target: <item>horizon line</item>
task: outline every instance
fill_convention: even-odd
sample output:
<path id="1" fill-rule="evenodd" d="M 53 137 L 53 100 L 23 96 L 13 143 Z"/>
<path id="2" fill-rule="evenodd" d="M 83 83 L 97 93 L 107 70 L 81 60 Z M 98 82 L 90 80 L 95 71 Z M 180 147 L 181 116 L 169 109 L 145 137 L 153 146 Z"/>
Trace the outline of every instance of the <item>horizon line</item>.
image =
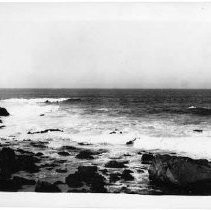
<path id="1" fill-rule="evenodd" d="M 72 89 L 75 90 L 211 90 L 211 88 L 42 88 L 36 87 L 28 88 L 24 87 L 22 88 L 18 88 L 0 87 L 0 89 L 29 89 L 48 90 L 46 89 L 51 90 L 51 89 L 54 90 L 60 89 L 63 90 L 61 89 L 68 90 Z"/>

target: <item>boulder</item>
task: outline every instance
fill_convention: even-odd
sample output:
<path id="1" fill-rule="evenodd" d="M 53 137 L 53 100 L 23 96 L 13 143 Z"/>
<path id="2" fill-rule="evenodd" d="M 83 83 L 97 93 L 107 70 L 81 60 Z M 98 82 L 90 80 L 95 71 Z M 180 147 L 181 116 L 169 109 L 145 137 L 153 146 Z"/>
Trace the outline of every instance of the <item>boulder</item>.
<path id="1" fill-rule="evenodd" d="M 204 131 L 200 129 L 195 129 L 192 131 L 202 133 Z"/>
<path id="2" fill-rule="evenodd" d="M 141 162 L 144 164 L 150 164 L 152 161 L 154 157 L 153 154 L 148 153 L 144 153 L 141 158 Z"/>
<path id="3" fill-rule="evenodd" d="M 0 108 L 0 116 L 9 116 L 10 115 L 6 109 L 1 107 Z"/>
<path id="4" fill-rule="evenodd" d="M 61 192 L 61 190 L 54 184 L 52 184 L 48 182 L 42 181 L 38 181 L 36 184 L 35 188 L 35 192 Z"/>
<path id="5" fill-rule="evenodd" d="M 126 181 L 130 181 L 134 180 L 134 177 L 130 174 L 134 172 L 133 171 L 126 169 L 125 169 L 122 174 L 121 177 L 123 179 Z"/>
<path id="6" fill-rule="evenodd" d="M 121 178 L 121 174 L 117 172 L 118 173 L 114 173 L 110 174 L 110 179 L 109 177 L 110 182 L 115 182 L 120 180 Z"/>
<path id="7" fill-rule="evenodd" d="M 128 163 L 128 161 L 117 161 L 113 160 L 108 162 L 105 164 L 105 167 L 110 168 L 125 168 L 126 166 L 124 165 Z"/>
<path id="8" fill-rule="evenodd" d="M 81 159 L 94 159 L 92 151 L 88 150 L 83 150 L 85 151 L 81 151 L 77 156 L 76 154 L 76 158 Z"/>
<path id="9" fill-rule="evenodd" d="M 84 183 L 90 187 L 90 191 L 94 193 L 102 193 L 106 192 L 105 185 L 105 178 L 101 175 L 98 173 L 98 169 L 97 166 L 80 166 L 79 165 L 77 173 L 76 171 L 75 174 L 71 174 L 67 177 L 66 178 L 66 183 L 71 187 L 82 187 Z"/>
<path id="10" fill-rule="evenodd" d="M 15 154 L 14 150 L 13 150 L 10 148 L 4 147 L 0 152 L 0 175 L 1 177 L 5 177 L 9 176 L 13 173 L 19 170 L 18 169 L 16 162 L 17 164 L 17 158 Z"/>
<path id="11" fill-rule="evenodd" d="M 136 140 L 136 138 L 134 138 L 134 139 L 127 142 L 126 141 L 126 145 L 133 145 Z"/>
<path id="12" fill-rule="evenodd" d="M 0 176 L 3 177 L 10 177 L 10 175 L 18 171 L 36 172 L 40 171 L 39 170 L 38 165 L 37 167 L 35 163 L 39 161 L 39 160 L 32 155 L 30 154 L 24 155 L 26 154 L 16 155 L 14 151 L 14 150 L 10 148 L 4 147 L 0 152 Z"/>
<path id="13" fill-rule="evenodd" d="M 32 132 L 30 131 L 26 134 L 41 134 L 51 132 L 63 132 L 63 130 L 59 129 L 44 129 L 46 130 Z"/>
<path id="14" fill-rule="evenodd" d="M 18 186 L 22 187 L 24 185 L 35 185 L 36 184 L 35 180 L 28 179 L 23 177 L 17 176 L 13 176 L 13 179 L 12 179 L 14 183 Z"/>
<path id="15" fill-rule="evenodd" d="M 69 156 L 70 154 L 69 153 L 65 151 L 62 151 L 57 153 L 61 156 Z"/>
<path id="16" fill-rule="evenodd" d="M 155 155 L 150 166 L 148 171 L 149 173 L 149 179 L 154 183 L 158 184 L 163 184 L 169 186 L 173 186 L 187 190 L 187 192 L 195 194 L 202 194 L 211 193 L 211 164 L 207 160 L 201 159 L 193 159 L 186 157 L 182 157 L 166 155 Z"/>

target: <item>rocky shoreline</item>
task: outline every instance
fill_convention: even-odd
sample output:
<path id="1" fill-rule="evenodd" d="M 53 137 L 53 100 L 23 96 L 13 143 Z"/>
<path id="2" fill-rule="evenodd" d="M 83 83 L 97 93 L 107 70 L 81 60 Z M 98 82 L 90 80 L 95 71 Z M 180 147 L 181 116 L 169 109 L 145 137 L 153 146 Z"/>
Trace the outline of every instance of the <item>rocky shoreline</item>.
<path id="1" fill-rule="evenodd" d="M 68 140 L 68 144 L 64 144 L 58 148 L 52 147 L 51 142 L 54 140 L 47 138 L 33 139 L 29 136 L 40 135 L 50 132 L 63 132 L 63 130 L 51 128 L 49 129 L 27 133 L 29 139 L 19 139 L 13 135 L 6 138 L 0 138 L 0 191 L 4 191 L 15 192 L 19 191 L 38 192 L 78 192 L 101 193 L 120 193 L 139 194 L 162 195 L 211 195 L 211 163 L 204 159 L 195 160 L 188 157 L 182 157 L 172 153 L 167 153 L 156 151 L 146 151 L 134 148 L 133 145 L 137 138 L 128 141 L 125 145 L 93 144 L 86 142 L 77 142 Z M 0 107 L 0 116 L 10 116 L 6 109 Z M 111 131 L 111 135 L 116 133 L 123 134 L 115 128 L 115 131 Z"/>

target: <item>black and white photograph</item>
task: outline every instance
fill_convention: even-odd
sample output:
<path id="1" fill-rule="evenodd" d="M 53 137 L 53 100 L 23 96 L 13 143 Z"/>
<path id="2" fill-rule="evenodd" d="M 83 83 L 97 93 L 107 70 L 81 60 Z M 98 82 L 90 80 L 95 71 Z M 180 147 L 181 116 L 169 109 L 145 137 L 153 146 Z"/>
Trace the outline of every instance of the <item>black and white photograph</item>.
<path id="1" fill-rule="evenodd" d="M 0 2 L 0 191 L 11 193 L 78 193 L 129 194 L 159 196 L 173 195 L 180 196 L 198 196 L 211 195 L 211 3 L 119 3 L 75 3 L 71 2 L 53 3 L 6 3 Z"/>

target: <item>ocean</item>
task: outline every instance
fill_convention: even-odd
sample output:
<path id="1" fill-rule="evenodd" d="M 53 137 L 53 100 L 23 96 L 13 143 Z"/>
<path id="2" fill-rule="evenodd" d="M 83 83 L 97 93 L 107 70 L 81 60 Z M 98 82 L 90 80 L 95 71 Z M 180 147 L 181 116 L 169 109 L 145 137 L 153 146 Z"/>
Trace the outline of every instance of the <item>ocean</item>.
<path id="1" fill-rule="evenodd" d="M 61 129 L 65 132 L 52 132 L 30 136 L 30 138 L 51 138 L 55 140 L 54 147 L 63 144 L 61 142 L 70 140 L 80 142 L 84 141 L 99 144 L 124 145 L 128 140 L 136 139 L 133 147 L 147 150 L 170 151 L 192 157 L 211 159 L 211 143 L 210 139 L 211 135 L 211 90 L 184 90 L 162 89 L 84 89 L 0 89 L 0 107 L 5 107 L 12 116 L 3 118 L 3 123 L 6 127 L 0 130 L 0 137 L 4 138 L 14 136 L 20 139 L 29 138 L 28 131 L 33 132 L 46 129 Z M 204 130 L 201 132 L 196 132 L 193 130 Z M 116 135 L 110 134 L 116 130 Z M 202 113 L 200 108 L 203 108 Z"/>

